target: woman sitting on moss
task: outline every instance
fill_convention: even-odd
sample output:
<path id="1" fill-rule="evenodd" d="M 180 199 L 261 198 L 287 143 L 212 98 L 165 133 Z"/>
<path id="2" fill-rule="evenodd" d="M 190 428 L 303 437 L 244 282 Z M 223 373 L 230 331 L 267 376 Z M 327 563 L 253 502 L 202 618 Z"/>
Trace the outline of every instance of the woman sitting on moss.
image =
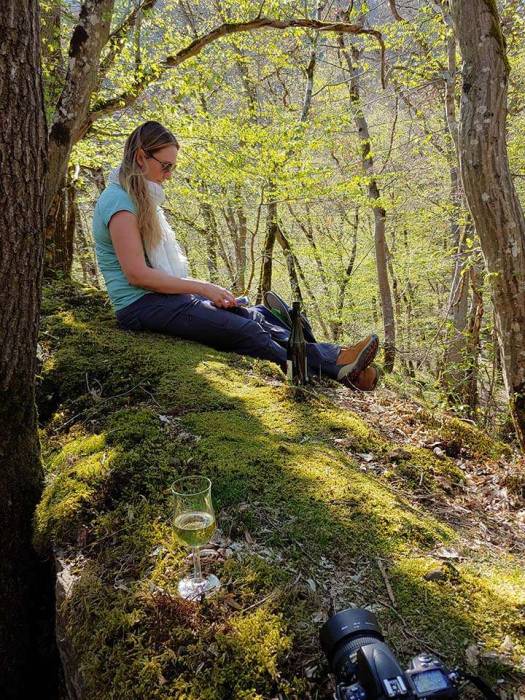
<path id="1" fill-rule="evenodd" d="M 97 259 L 119 324 L 123 329 L 156 331 L 205 344 L 215 348 L 273 361 L 286 368 L 286 345 L 289 335 L 289 326 L 263 306 L 247 308 L 239 306 L 234 295 L 230 291 L 212 283 L 188 277 L 187 261 L 161 209 L 165 196 L 162 185 L 171 176 L 176 164 L 179 147 L 176 137 L 158 122 L 148 121 L 133 131 L 126 141 L 122 163 L 111 175 L 109 184 L 99 197 L 94 211 L 93 226 Z M 307 342 L 307 356 L 311 375 L 324 374 L 353 388 L 372 390 L 377 382 L 377 369 L 369 366 L 378 351 L 377 335 L 370 335 L 353 346 L 341 346 L 325 343 Z"/>

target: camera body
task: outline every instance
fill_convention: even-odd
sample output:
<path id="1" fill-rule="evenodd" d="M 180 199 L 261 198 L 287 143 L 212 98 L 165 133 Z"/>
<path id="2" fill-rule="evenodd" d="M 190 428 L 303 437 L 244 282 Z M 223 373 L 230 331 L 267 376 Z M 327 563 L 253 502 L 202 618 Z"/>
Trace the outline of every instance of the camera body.
<path id="1" fill-rule="evenodd" d="M 320 633 L 321 644 L 330 662 L 331 669 L 336 677 L 336 700 L 458 700 L 458 676 L 456 672 L 448 670 L 435 656 L 422 652 L 412 659 L 407 669 L 403 670 L 391 650 L 385 642 L 375 616 L 365 609 L 354 608 L 336 614 L 325 623 Z"/>

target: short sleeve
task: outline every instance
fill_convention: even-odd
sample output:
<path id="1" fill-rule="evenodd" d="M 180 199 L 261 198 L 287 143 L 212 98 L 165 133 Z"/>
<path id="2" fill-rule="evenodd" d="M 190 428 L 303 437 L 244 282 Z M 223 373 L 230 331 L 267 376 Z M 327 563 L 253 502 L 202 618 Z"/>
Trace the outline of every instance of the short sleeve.
<path id="1" fill-rule="evenodd" d="M 107 227 L 113 215 L 121 211 L 128 211 L 134 214 L 138 213 L 136 207 L 127 192 L 120 187 L 114 186 L 107 189 L 103 196 L 99 200 L 99 211 L 105 226 Z"/>

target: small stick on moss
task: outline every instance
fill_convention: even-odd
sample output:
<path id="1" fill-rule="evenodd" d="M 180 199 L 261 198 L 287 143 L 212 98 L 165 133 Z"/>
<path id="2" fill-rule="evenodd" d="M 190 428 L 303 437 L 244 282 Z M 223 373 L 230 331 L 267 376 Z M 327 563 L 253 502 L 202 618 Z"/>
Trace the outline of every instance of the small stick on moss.
<path id="1" fill-rule="evenodd" d="M 260 600 L 256 602 L 241 610 L 242 614 L 252 609 L 261 605 L 276 594 L 276 590 L 273 590 L 266 596 Z"/>
<path id="2" fill-rule="evenodd" d="M 379 569 L 384 580 L 388 595 L 393 606 L 397 609 L 397 605 L 393 591 L 384 566 L 382 560 L 377 556 L 376 559 Z"/>
<path id="3" fill-rule="evenodd" d="M 114 399 L 119 398 L 126 395 L 131 393 L 132 391 L 141 386 L 143 382 L 142 381 L 132 387 L 128 390 L 112 396 L 103 399 L 98 403 L 96 408 L 94 407 L 89 407 L 85 409 L 71 417 L 71 418 L 61 425 L 54 429 L 54 433 L 57 434 L 76 419 L 87 413 L 89 417 L 89 415 L 96 415 L 97 411 L 96 409 L 102 405 Z"/>
<path id="4" fill-rule="evenodd" d="M 402 624 L 402 631 L 403 635 L 412 639 L 435 655 L 439 657 L 440 653 L 422 639 L 421 639 L 409 631 L 408 626 L 405 620 L 396 608 L 382 600 L 378 599 L 377 603 L 387 608 L 393 612 L 398 618 Z"/>

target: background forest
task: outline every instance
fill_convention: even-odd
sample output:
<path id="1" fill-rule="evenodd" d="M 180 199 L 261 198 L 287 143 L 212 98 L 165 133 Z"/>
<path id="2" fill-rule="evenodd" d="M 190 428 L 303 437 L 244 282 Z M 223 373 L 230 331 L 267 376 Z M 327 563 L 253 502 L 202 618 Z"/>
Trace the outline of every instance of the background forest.
<path id="1" fill-rule="evenodd" d="M 484 426 L 511 430 L 505 409 L 490 293 L 478 239 L 466 207 L 458 174 L 457 131 L 460 85 L 456 43 L 447 3 L 423 0 L 399 3 L 389 1 L 304 3 L 284 2 L 116 2 L 87 117 L 79 130 L 69 162 L 67 184 L 48 221 L 47 272 L 59 271 L 99 287 L 90 233 L 92 210 L 110 169 L 119 163 L 125 138 L 136 125 L 147 119 L 159 120 L 173 130 L 182 144 L 178 170 L 167 188 L 169 218 L 187 252 L 193 276 L 212 280 L 258 301 L 270 286 L 287 298 L 301 298 L 321 337 L 347 342 L 375 329 L 384 339 L 386 370 L 394 367 L 423 384 L 436 402 L 451 402 L 461 415 L 479 420 Z M 508 139 L 512 173 L 521 196 L 525 171 L 523 66 L 525 53 L 521 39 L 525 17 L 523 3 L 510 0 L 501 3 L 502 23 L 512 70 L 509 91 Z M 180 48 L 224 23 L 245 21 L 259 15 L 280 19 L 302 16 L 327 22 L 343 20 L 381 31 L 386 47 L 383 60 L 377 36 L 268 28 L 225 36 L 179 66 L 172 57 Z M 66 72 L 66 54 L 77 19 L 76 3 L 43 2 L 45 87 L 50 124 Z"/>

